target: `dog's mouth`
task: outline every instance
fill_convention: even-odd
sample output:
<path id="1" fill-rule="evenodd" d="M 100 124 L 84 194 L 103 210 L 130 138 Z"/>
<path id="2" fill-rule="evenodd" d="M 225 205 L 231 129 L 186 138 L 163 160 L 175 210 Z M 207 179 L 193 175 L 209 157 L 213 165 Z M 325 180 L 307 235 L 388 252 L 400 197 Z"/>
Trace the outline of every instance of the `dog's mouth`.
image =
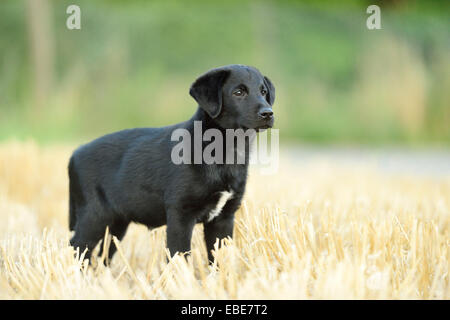
<path id="1" fill-rule="evenodd" d="M 258 132 L 262 132 L 272 127 L 271 125 L 265 125 L 261 126 L 254 129 Z"/>
<path id="2" fill-rule="evenodd" d="M 272 128 L 273 125 L 271 124 L 265 124 L 263 125 L 262 125 L 251 128 L 245 126 L 241 127 L 243 128 L 245 132 L 246 131 L 250 129 L 255 130 L 257 132 L 262 132 L 270 128 Z"/>

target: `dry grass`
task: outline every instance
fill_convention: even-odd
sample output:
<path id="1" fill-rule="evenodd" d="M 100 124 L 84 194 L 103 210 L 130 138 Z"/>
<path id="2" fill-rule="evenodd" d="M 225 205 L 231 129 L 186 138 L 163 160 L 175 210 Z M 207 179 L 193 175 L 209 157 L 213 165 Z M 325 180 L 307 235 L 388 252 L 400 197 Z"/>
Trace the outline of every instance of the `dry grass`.
<path id="1" fill-rule="evenodd" d="M 326 163 L 298 167 L 284 163 L 280 173 L 269 178 L 252 173 L 243 205 L 237 214 L 234 239 L 216 253 L 218 265 L 207 266 L 201 226 L 195 228 L 192 254 L 187 262 L 181 257 L 176 257 L 167 264 L 165 256 L 165 228 L 149 231 L 141 226 L 133 225 L 120 245 L 120 250 L 113 259 L 111 268 L 86 266 L 81 259 L 73 258 L 73 249 L 67 245 L 70 234 L 67 227 L 68 213 L 66 166 L 72 147 L 39 147 L 31 143 L 7 143 L 0 146 L 0 299 L 228 299 L 321 299 L 326 298 L 349 299 L 449 299 L 449 250 L 450 182 L 448 178 L 437 180 L 414 177 L 387 176 L 371 168 L 338 168 Z"/>

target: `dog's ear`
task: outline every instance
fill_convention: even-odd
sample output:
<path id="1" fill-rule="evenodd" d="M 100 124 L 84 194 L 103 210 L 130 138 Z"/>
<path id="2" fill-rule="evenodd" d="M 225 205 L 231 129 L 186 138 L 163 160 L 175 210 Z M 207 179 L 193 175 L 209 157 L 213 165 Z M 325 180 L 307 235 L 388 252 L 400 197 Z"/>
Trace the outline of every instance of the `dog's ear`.
<path id="1" fill-rule="evenodd" d="M 206 111 L 211 118 L 216 118 L 220 114 L 222 107 L 222 87 L 226 79 L 230 73 L 230 70 L 222 69 L 214 69 L 201 76 L 192 84 L 189 92 L 192 97 L 197 101 L 200 107 Z"/>
<path id="2" fill-rule="evenodd" d="M 268 94 L 267 92 L 266 97 L 267 102 L 271 105 L 273 105 L 275 98 L 275 89 L 270 79 L 265 76 L 264 77 L 264 83 L 266 86 L 268 90 Z"/>

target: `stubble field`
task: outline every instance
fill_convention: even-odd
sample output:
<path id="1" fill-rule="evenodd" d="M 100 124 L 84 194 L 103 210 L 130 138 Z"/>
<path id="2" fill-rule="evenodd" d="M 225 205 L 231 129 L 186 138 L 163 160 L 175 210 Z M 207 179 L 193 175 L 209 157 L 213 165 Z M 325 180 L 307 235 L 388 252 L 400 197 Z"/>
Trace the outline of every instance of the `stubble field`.
<path id="1" fill-rule="evenodd" d="M 245 200 L 236 215 L 234 239 L 216 253 L 216 264 L 208 266 L 201 225 L 195 227 L 192 244 L 192 252 L 187 261 L 179 255 L 167 263 L 165 247 L 165 227 L 153 230 L 136 225 L 130 227 L 109 267 L 104 267 L 100 258 L 93 261 L 93 267 L 74 257 L 74 250 L 67 244 L 71 234 L 68 229 L 68 192 L 67 161 L 74 146 L 39 146 L 31 142 L 8 142 L 0 144 L 0 299 L 449 299 L 450 177 L 433 178 L 410 175 L 393 175 L 382 172 L 369 165 L 344 167 L 325 161 L 317 161 L 302 165 L 300 161 L 293 163 L 281 158 L 279 173 L 272 176 L 261 175 L 258 170 L 251 170 Z"/>

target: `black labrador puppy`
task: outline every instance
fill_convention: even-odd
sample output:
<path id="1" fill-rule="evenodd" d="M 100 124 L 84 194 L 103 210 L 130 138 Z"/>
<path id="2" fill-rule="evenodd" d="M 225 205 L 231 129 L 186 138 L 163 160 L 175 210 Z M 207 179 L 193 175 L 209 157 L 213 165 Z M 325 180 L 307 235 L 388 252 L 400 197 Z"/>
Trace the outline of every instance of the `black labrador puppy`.
<path id="1" fill-rule="evenodd" d="M 196 223 L 202 222 L 209 261 L 213 260 L 212 251 L 216 240 L 232 236 L 234 215 L 242 200 L 247 180 L 249 146 L 252 139 L 251 134 L 245 141 L 245 161 L 238 163 L 217 162 L 210 164 L 194 162 L 177 164 L 173 161 L 173 149 L 179 142 L 173 140 L 172 133 L 179 128 L 192 135 L 189 142 L 192 153 L 184 155 L 193 160 L 196 151 L 193 146 L 200 147 L 200 154 L 206 147 L 206 142 L 195 137 L 195 127 L 200 123 L 202 130 L 215 129 L 225 137 L 229 129 L 256 131 L 272 127 L 274 120 L 272 109 L 276 93 L 273 84 L 255 68 L 242 65 L 230 65 L 211 70 L 198 78 L 190 87 L 190 94 L 200 105 L 191 120 L 174 125 L 160 128 L 139 128 L 126 130 L 106 135 L 78 148 L 73 154 L 69 163 L 69 178 L 70 208 L 69 227 L 76 232 L 70 242 L 75 248 L 88 249 L 85 257 L 90 259 L 92 250 L 104 236 L 106 227 L 119 239 L 123 237 L 130 222 L 137 222 L 152 228 L 167 225 L 167 246 L 171 255 L 190 251 L 192 231 Z M 235 144 L 225 143 L 222 150 L 224 158 L 232 154 L 232 160 L 239 151 Z M 117 249 L 112 242 L 108 254 L 110 260 Z"/>

